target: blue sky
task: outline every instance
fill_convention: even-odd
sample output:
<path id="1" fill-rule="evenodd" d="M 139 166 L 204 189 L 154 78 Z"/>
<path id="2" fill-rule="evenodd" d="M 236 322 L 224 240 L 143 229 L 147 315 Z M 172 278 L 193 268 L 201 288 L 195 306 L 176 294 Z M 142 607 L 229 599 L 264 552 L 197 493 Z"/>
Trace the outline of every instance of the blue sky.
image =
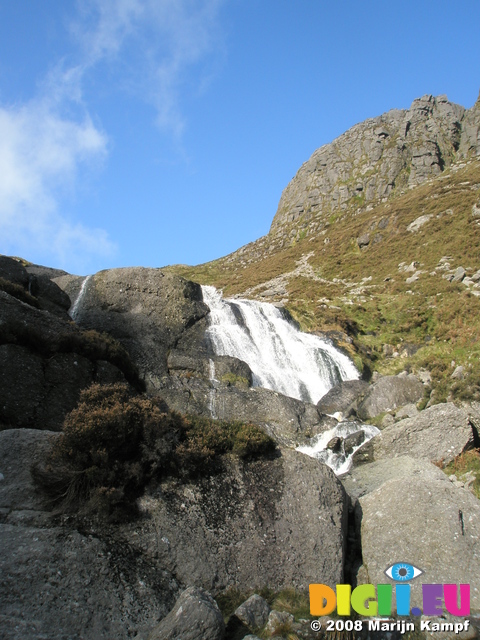
<path id="1" fill-rule="evenodd" d="M 415 98 L 427 93 L 448 95 L 450 100 L 471 108 L 480 90 L 480 2 L 476 0 L 335 1 L 311 0 L 5 0 L 0 5 L 0 252 L 82 274 L 117 266 L 162 266 L 175 263 L 197 264 L 220 257 L 267 233 L 284 187 L 311 153 L 356 123 L 394 108 L 407 108 Z"/>

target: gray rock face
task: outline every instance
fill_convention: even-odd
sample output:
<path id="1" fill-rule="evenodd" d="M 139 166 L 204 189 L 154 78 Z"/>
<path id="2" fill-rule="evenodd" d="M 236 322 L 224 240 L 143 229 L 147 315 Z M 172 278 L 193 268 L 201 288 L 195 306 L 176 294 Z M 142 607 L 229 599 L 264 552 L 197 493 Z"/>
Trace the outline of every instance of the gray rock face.
<path id="1" fill-rule="evenodd" d="M 363 420 L 372 418 L 379 414 L 408 404 L 415 403 L 422 399 L 424 391 L 423 384 L 413 375 L 406 376 L 386 376 L 381 378 L 374 383 L 359 406 L 357 412 L 358 417 Z"/>
<path id="2" fill-rule="evenodd" d="M 126 640 L 153 627 L 160 616 L 165 616 L 173 603 L 177 585 L 170 575 L 161 568 L 133 555 L 125 543 L 120 547 L 70 529 L 52 525 L 50 514 L 46 512 L 43 499 L 35 490 L 30 473 L 30 466 L 44 457 L 58 433 L 25 429 L 0 431 L 0 470 L 5 479 L 0 484 L 0 567 L 1 637 L 7 640 L 36 640 L 40 638 L 63 640 L 67 637 L 73 640 L 95 640 L 115 638 Z"/>
<path id="3" fill-rule="evenodd" d="M 170 349 L 174 348 L 189 355 L 194 344 L 196 355 L 201 355 L 204 330 L 208 307 L 202 302 L 201 286 L 157 269 L 135 268 L 105 270 L 96 274 L 86 284 L 76 312 L 77 322 L 84 327 L 107 332 L 120 341 L 127 350 L 152 391 L 158 388 L 160 378 L 168 373 L 167 355 Z M 57 283 L 68 292 L 73 300 L 77 299 L 84 279 L 80 279 L 73 276 L 64 276 L 56 279 Z"/>
<path id="4" fill-rule="evenodd" d="M 68 319 L 67 312 L 70 305 L 70 300 L 67 294 L 60 289 L 50 278 L 42 268 L 36 269 L 34 267 L 26 268 L 17 260 L 4 256 L 0 256 L 0 277 L 15 284 L 22 286 L 27 292 L 34 296 L 39 307 L 63 318 Z"/>
<path id="5" fill-rule="evenodd" d="M 384 458 L 367 465 L 352 468 L 348 473 L 342 476 L 341 480 L 348 494 L 354 501 L 376 490 L 386 482 L 395 479 L 400 482 L 402 478 L 413 477 L 417 477 L 434 479 L 442 476 L 437 473 L 438 468 L 422 459 L 417 460 L 408 455 L 404 455 L 394 458 Z"/>
<path id="6" fill-rule="evenodd" d="M 276 459 L 245 462 L 232 460 L 215 476 L 199 478 L 194 484 L 186 485 L 174 480 L 162 484 L 159 491 L 143 498 L 141 503 L 148 516 L 139 524 L 125 526 L 124 534 L 147 557 L 155 558 L 160 565 L 173 572 L 182 584 L 200 586 L 215 593 L 231 586 L 244 590 L 259 588 L 266 585 L 276 590 L 290 586 L 306 588 L 310 582 L 321 580 L 327 584 L 336 584 L 343 576 L 344 543 L 346 520 L 345 493 L 339 481 L 328 467 L 298 452 L 286 450 Z"/>
<path id="7" fill-rule="evenodd" d="M 235 616 L 251 629 L 256 629 L 264 626 L 269 618 L 270 608 L 268 604 L 261 596 L 254 594 L 235 610 Z"/>
<path id="8" fill-rule="evenodd" d="M 374 459 L 389 458 L 405 455 L 409 455 L 416 458 L 426 458 L 433 462 L 447 464 L 464 451 L 473 448 L 478 441 L 477 425 L 480 424 L 478 412 L 468 408 L 458 408 L 452 403 L 433 405 L 413 418 L 407 418 L 387 427 L 375 438 L 371 441 Z"/>
<path id="9" fill-rule="evenodd" d="M 50 449 L 58 434 L 46 431 L 41 432 L 33 429 L 13 429 L 0 432 L 0 471 L 5 478 L 0 484 L 0 508 L 7 510 L 27 510 L 43 511 L 42 500 L 35 490 L 30 470 L 31 465 L 41 461 Z"/>
<path id="10" fill-rule="evenodd" d="M 331 143 L 319 148 L 301 168 L 283 192 L 269 235 L 273 237 L 288 235 L 289 226 L 319 230 L 331 213 L 364 206 L 370 202 L 387 197 L 394 188 L 410 185 L 417 185 L 438 174 L 450 164 L 460 144 L 463 126 L 462 151 L 478 150 L 478 105 L 468 112 L 464 122 L 465 109 L 448 101 L 445 96 L 434 97 L 427 95 L 414 101 L 409 110 L 394 110 L 356 125 Z M 361 246 L 366 244 L 362 239 Z"/>
<path id="11" fill-rule="evenodd" d="M 471 587 L 471 609 L 479 609 L 480 603 L 480 502 L 467 490 L 453 486 L 444 473 L 426 461 L 423 469 L 408 462 L 408 468 L 416 467 L 414 473 L 402 473 L 388 480 L 359 499 L 362 515 L 361 534 L 363 560 L 368 583 L 378 584 L 386 581 L 384 571 L 395 562 L 409 562 L 425 572 L 412 582 L 411 606 L 422 606 L 421 585 L 425 583 L 446 584 L 470 583 Z"/>
<path id="12" fill-rule="evenodd" d="M 468 157 L 480 155 L 480 93 L 474 106 L 466 112 L 462 124 L 462 134 L 460 142 L 459 151 L 458 155 L 461 157 Z"/>
<path id="13" fill-rule="evenodd" d="M 209 593 L 202 588 L 190 587 L 181 594 L 172 610 L 160 623 L 149 636 L 149 640 L 223 640 L 225 633 L 225 627 L 222 615 L 215 601 Z"/>
<path id="14" fill-rule="evenodd" d="M 344 381 L 330 389 L 325 396 L 323 396 L 317 404 L 317 409 L 322 413 L 332 415 L 337 412 L 341 412 L 346 417 L 355 413 L 357 408 L 358 404 L 366 393 L 369 388 L 368 382 L 360 380 Z"/>
<path id="15" fill-rule="evenodd" d="M 191 413 L 228 420 L 234 418 L 260 425 L 279 445 L 294 446 L 307 442 L 309 438 L 332 427 L 337 422 L 333 419 L 320 415 L 315 405 L 282 395 L 273 391 L 256 387 L 249 389 L 221 383 L 208 383 L 197 378 L 164 378 L 159 393 L 171 409 L 186 413 Z"/>
<path id="16" fill-rule="evenodd" d="M 126 380 L 118 368 L 105 361 L 94 361 L 74 353 L 49 353 L 50 346 L 55 344 L 60 335 L 66 336 L 80 333 L 76 327 L 47 311 L 34 308 L 0 291 L 0 324 L 4 327 L 13 327 L 13 333 L 19 328 L 25 329 L 17 340 L 26 344 L 0 344 L 0 424 L 12 427 L 21 427 L 60 430 L 66 413 L 72 410 L 77 404 L 80 391 L 94 382 L 107 383 Z"/>

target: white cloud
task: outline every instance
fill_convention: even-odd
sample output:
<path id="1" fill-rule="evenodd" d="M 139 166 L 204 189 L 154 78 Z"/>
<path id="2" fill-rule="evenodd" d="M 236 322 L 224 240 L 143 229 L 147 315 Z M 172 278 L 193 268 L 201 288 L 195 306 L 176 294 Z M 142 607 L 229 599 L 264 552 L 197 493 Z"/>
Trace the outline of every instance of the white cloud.
<path id="1" fill-rule="evenodd" d="M 67 257 L 71 262 L 87 254 L 109 254 L 115 249 L 104 231 L 89 229 L 79 224 L 71 223 L 59 212 L 59 201 L 67 189 L 74 187 L 78 172 L 82 165 L 105 157 L 107 141 L 106 136 L 93 125 L 88 114 L 77 120 L 67 118 L 58 113 L 56 102 L 44 98 L 20 106 L 0 107 L 0 246 L 2 252 L 22 254 L 27 258 L 32 251 L 37 255 L 52 253 L 56 260 L 66 263 Z"/>
<path id="2" fill-rule="evenodd" d="M 90 0 L 82 3 L 81 18 L 72 28 L 83 50 L 85 67 L 93 67 L 103 62 L 121 66 L 121 82 L 140 95 L 143 100 L 152 104 L 157 112 L 156 123 L 160 128 L 178 136 L 182 133 L 185 123 L 181 108 L 181 90 L 186 85 L 188 72 L 195 70 L 194 84 L 201 86 L 205 71 L 199 67 L 214 51 L 217 56 L 222 48 L 218 18 L 219 10 L 225 0 Z"/>
<path id="3" fill-rule="evenodd" d="M 63 204 L 84 170 L 107 156 L 107 136 L 93 123 L 88 107 L 87 79 L 110 66 L 105 76 L 111 84 L 104 89 L 114 91 L 120 86 L 155 107 L 157 126 L 179 138 L 185 125 L 181 107 L 181 93 L 187 83 L 198 91 L 205 77 L 202 65 L 211 53 L 218 50 L 219 42 L 217 22 L 219 9 L 224 0 L 79 0 L 77 17 L 71 28 L 79 47 L 75 65 L 67 66 L 64 60 L 58 61 L 46 75 L 37 97 L 26 104 L 0 106 L 0 252 L 20 254 L 28 258 L 32 253 L 52 256 L 63 265 L 82 264 L 82 255 L 111 255 L 116 249 L 102 229 L 92 229 L 69 219 L 64 212 Z"/>

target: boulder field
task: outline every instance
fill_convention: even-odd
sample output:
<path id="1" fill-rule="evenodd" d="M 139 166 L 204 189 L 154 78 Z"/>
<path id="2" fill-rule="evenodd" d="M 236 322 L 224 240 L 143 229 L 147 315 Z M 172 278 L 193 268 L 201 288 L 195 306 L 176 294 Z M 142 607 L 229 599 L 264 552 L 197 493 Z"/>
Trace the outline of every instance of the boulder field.
<path id="1" fill-rule="evenodd" d="M 387 565 L 392 557 L 418 565 L 424 573 L 416 582 L 412 601 L 416 603 L 422 582 L 470 582 L 472 609 L 480 609 L 479 502 L 465 483 L 451 481 L 440 468 L 479 443 L 480 406 L 475 403 L 433 405 L 421 411 L 415 406 L 424 398 L 425 384 L 413 374 L 380 377 L 372 384 L 362 381 L 340 383 L 315 405 L 252 386 L 250 367 L 236 358 L 215 356 L 205 335 L 209 312 L 198 285 L 160 270 L 136 268 L 105 271 L 86 279 L 1 258 L 0 277 L 16 286 L 0 290 L 0 534 L 1 538 L 0 619 L 4 638 L 142 639 L 175 637 L 180 609 L 197 638 L 227 638 L 213 598 L 232 587 L 246 593 L 266 587 L 306 589 L 309 583 L 384 582 Z M 244 419 L 262 426 L 277 442 L 276 454 L 252 461 L 226 457 L 219 471 L 186 481 L 172 478 L 151 484 L 139 500 L 140 516 L 136 521 L 114 524 L 87 523 L 56 513 L 32 481 L 31 464 L 42 461 L 59 435 L 64 416 L 76 405 L 80 391 L 94 382 L 126 381 L 162 398 L 171 409 L 224 419 Z M 381 433 L 355 453 L 353 469 L 339 479 L 324 463 L 293 450 L 335 425 L 337 411 L 350 419 L 365 420 L 384 415 Z M 217 378 L 211 380 L 210 361 L 214 363 Z"/>

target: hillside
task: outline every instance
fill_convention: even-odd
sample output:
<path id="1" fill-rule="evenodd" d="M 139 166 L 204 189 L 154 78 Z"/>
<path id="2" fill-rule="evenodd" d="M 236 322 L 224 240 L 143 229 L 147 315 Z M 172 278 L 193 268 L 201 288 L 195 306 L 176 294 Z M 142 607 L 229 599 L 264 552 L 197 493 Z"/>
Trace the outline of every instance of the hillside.
<path id="1" fill-rule="evenodd" d="M 342 331 L 338 336 L 368 376 L 373 370 L 383 374 L 424 368 L 431 372 L 436 402 L 451 398 L 480 398 L 480 365 L 477 357 L 480 346 L 480 100 L 468 111 L 441 98 L 428 96 L 414 102 L 409 111 L 394 111 L 356 126 L 329 145 L 317 150 L 285 189 L 268 235 L 221 259 L 194 267 L 176 266 L 169 269 L 192 280 L 222 288 L 225 295 L 259 299 L 284 304 L 305 331 Z M 319 185 L 323 185 L 323 199 L 318 200 Z M 316 209 L 310 195 L 316 189 Z"/>

